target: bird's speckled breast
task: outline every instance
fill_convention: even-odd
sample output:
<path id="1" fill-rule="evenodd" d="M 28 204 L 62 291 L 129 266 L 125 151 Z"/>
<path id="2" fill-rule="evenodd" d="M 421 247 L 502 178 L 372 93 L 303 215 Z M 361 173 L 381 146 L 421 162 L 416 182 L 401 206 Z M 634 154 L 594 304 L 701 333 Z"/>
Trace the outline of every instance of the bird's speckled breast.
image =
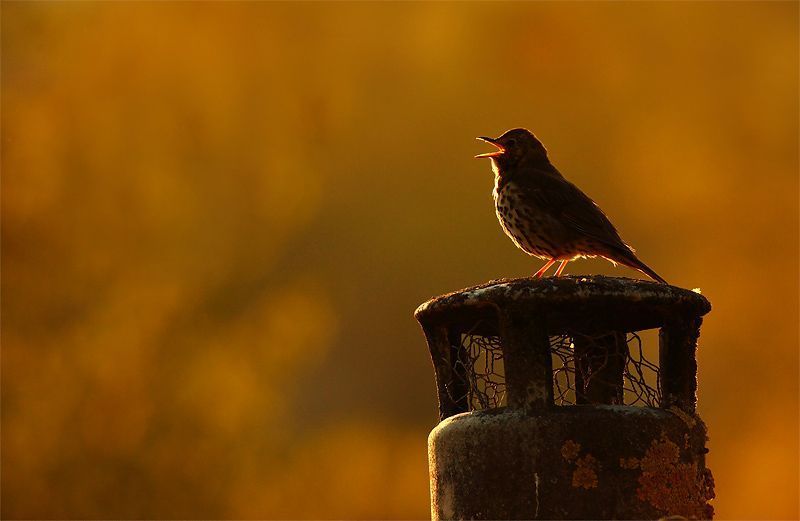
<path id="1" fill-rule="evenodd" d="M 495 186 L 493 192 L 496 214 L 502 228 L 508 237 L 521 249 L 531 255 L 545 259 L 553 258 L 558 256 L 553 246 L 548 244 L 540 232 L 541 227 L 544 223 L 536 217 L 537 212 L 522 202 L 521 193 L 512 181 L 504 180 L 495 172 Z"/>

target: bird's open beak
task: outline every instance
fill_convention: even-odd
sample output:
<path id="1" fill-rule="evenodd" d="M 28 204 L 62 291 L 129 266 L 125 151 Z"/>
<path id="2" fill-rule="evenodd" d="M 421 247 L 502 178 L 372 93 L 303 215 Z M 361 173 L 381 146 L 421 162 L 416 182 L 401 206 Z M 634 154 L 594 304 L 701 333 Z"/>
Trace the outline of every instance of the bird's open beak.
<path id="1" fill-rule="evenodd" d="M 484 136 L 475 138 L 478 140 L 484 141 L 491 144 L 497 148 L 497 150 L 491 152 L 479 154 L 474 157 L 476 158 L 489 158 L 496 157 L 501 155 L 505 152 L 505 148 L 501 145 L 494 139 L 489 137 L 482 137 Z"/>

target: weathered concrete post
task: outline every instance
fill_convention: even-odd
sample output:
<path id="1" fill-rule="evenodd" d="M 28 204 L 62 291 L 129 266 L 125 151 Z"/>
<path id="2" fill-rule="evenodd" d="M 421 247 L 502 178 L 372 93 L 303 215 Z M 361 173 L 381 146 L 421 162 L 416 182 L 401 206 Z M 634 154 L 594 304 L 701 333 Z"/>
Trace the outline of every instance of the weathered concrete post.
<path id="1" fill-rule="evenodd" d="M 671 286 L 636 280 L 595 276 L 501 280 L 431 299 L 414 313 L 424 330 L 434 365 L 441 423 L 428 436 L 432 519 L 656 519 L 671 515 L 704 520 L 712 517 L 713 480 L 705 464 L 706 428 L 696 413 L 696 348 L 702 316 L 710 310 L 710 303 L 698 293 Z M 644 359 L 637 331 L 659 328 L 659 367 Z M 625 402 L 640 402 L 646 406 L 625 406 Z M 649 369 L 652 373 L 652 385 L 644 376 Z"/>

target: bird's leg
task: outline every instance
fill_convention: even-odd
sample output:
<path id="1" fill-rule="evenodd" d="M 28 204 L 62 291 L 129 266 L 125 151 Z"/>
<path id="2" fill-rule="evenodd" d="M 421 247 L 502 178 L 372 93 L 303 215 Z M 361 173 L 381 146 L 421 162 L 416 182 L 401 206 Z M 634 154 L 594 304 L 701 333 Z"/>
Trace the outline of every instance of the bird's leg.
<path id="1" fill-rule="evenodd" d="M 561 276 L 562 273 L 569 260 L 561 260 L 560 264 L 555 273 L 556 278 L 557 277 Z"/>
<path id="2" fill-rule="evenodd" d="M 556 262 L 555 259 L 551 259 L 540 269 L 534 274 L 534 278 L 539 278 L 543 277 L 544 273 Z"/>

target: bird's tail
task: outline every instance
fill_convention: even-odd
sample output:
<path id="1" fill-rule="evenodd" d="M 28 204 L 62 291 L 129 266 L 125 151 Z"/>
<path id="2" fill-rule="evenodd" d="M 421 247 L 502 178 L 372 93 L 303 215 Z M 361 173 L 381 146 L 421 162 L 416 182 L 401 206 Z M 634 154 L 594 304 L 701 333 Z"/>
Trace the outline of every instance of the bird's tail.
<path id="1" fill-rule="evenodd" d="M 620 263 L 637 270 L 643 273 L 662 284 L 668 284 L 666 280 L 661 277 L 657 273 L 644 263 L 638 259 L 632 251 L 616 251 L 612 258 L 612 260 Z"/>

